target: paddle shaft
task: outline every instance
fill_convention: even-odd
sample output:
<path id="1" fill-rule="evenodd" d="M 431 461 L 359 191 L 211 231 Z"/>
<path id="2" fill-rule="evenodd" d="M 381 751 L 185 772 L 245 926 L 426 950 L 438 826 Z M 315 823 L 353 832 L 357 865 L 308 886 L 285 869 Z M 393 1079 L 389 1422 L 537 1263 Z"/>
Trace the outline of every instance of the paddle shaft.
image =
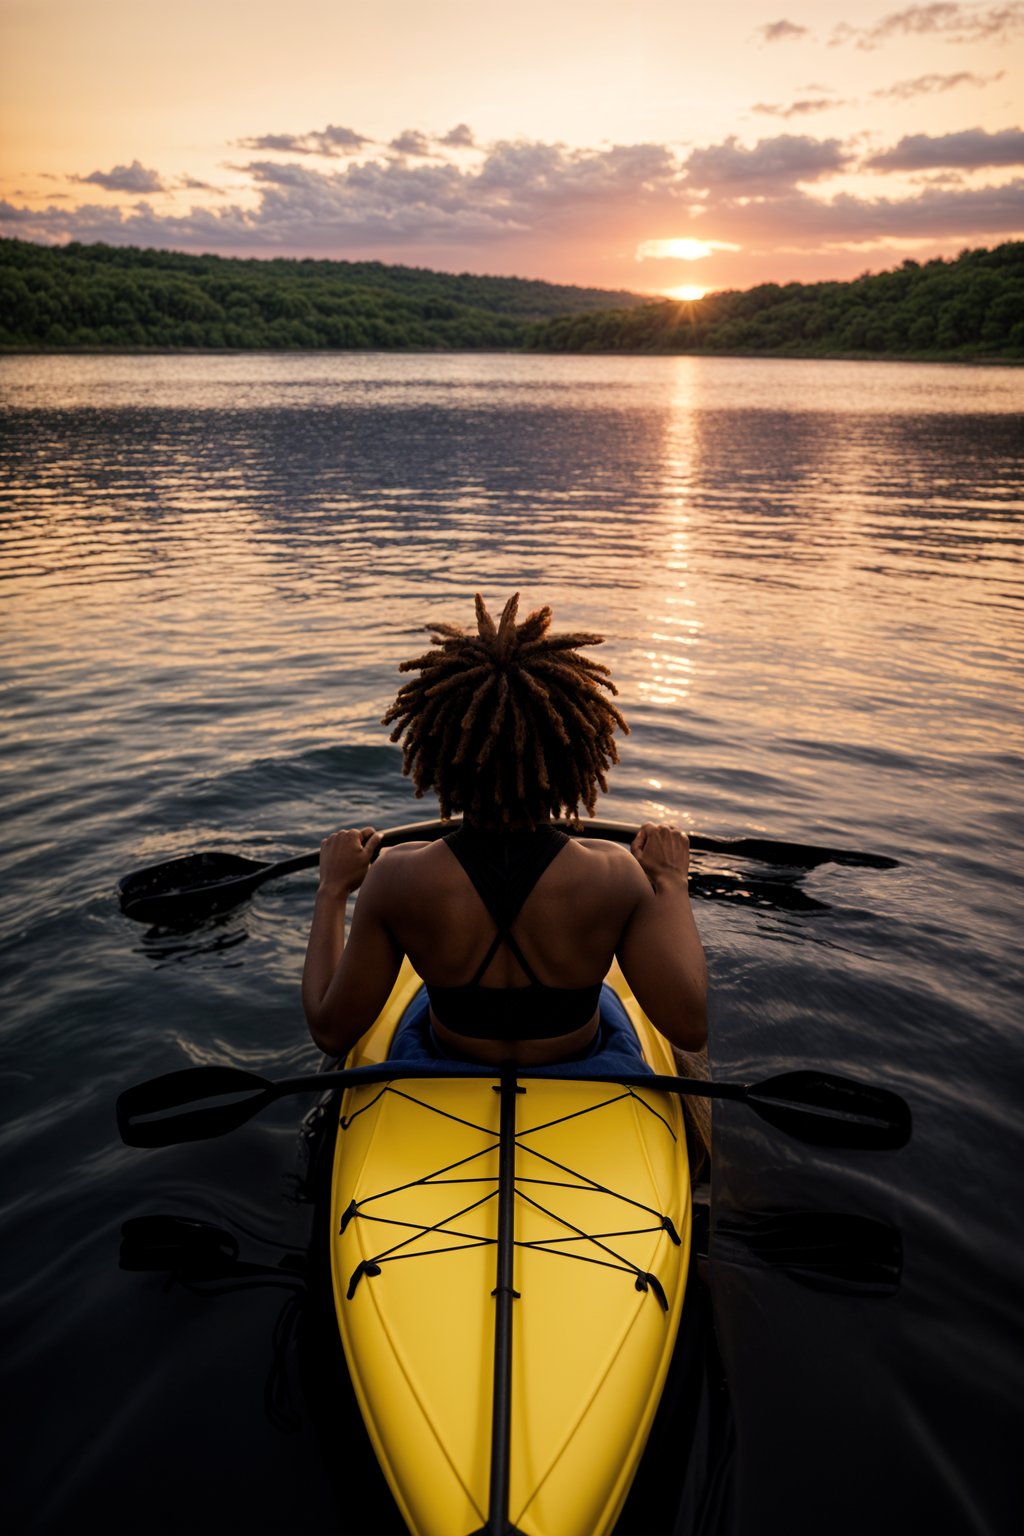
<path id="1" fill-rule="evenodd" d="M 811 1106 L 797 1100 L 763 1091 L 769 1085 L 735 1083 L 640 1072 L 632 1074 L 592 1072 L 575 1079 L 536 1068 L 518 1068 L 523 1080 L 583 1081 L 625 1088 L 667 1092 L 680 1096 L 728 1100 L 752 1105 L 771 1104 L 796 1110 L 810 1110 Z M 402 1079 L 436 1079 L 440 1076 L 493 1077 L 501 1069 L 485 1069 L 479 1072 L 460 1073 L 440 1072 L 433 1066 L 382 1062 L 378 1067 L 353 1069 L 356 1074 L 350 1081 L 338 1084 L 337 1088 Z M 337 1091 L 334 1084 L 324 1082 L 325 1076 L 349 1077 L 347 1072 L 324 1073 L 278 1082 L 266 1102 L 288 1094 L 315 1090 Z M 866 1125 L 882 1123 L 877 1116 L 815 1104 L 813 1114 L 842 1123 Z"/>
<path id="2" fill-rule="evenodd" d="M 221 912 L 242 901 L 266 881 L 318 866 L 320 852 L 309 852 L 271 863 L 232 870 L 218 879 L 209 878 L 208 865 L 219 858 L 231 861 L 232 856 L 216 854 L 187 856 L 125 876 L 119 883 L 122 910 L 135 920 L 163 922 L 201 910 Z M 694 833 L 689 836 L 690 848 L 697 852 L 709 852 L 808 869 L 827 862 L 878 868 L 894 868 L 896 860 L 876 854 L 761 838 L 720 839 Z M 597 819 L 575 823 L 557 820 L 554 824 L 576 836 L 630 844 L 639 830 L 638 825 Z M 382 832 L 380 848 L 387 848 L 414 841 L 434 841 L 458 828 L 460 821 L 434 821 L 401 825 Z M 205 878 L 183 878 L 183 865 L 186 871 L 193 860 L 200 865 L 207 863 Z"/>
<path id="3" fill-rule="evenodd" d="M 691 850 L 699 852 L 715 852 L 767 862 L 790 863 L 797 867 L 810 867 L 827 862 L 845 863 L 878 868 L 892 867 L 897 861 L 884 856 L 850 850 L 771 839 L 746 837 L 727 839 L 689 833 L 688 839 Z M 640 825 L 597 818 L 576 823 L 561 819 L 552 824 L 576 836 L 631 844 L 640 830 Z M 407 824 L 382 832 L 381 849 L 417 840 L 434 841 L 449 834 L 462 824 L 458 819 Z M 319 860 L 319 852 L 299 855 L 270 866 L 259 875 L 260 880 L 315 867 Z"/>
<path id="4" fill-rule="evenodd" d="M 479 1080 L 501 1076 L 502 1069 L 476 1065 L 438 1067 L 427 1064 L 385 1062 L 372 1066 L 272 1081 L 241 1069 L 214 1066 L 193 1068 L 169 1074 L 126 1090 L 117 1100 L 117 1121 L 122 1138 L 128 1145 L 156 1147 L 216 1137 L 240 1126 L 280 1098 L 301 1092 L 335 1093 L 351 1087 L 403 1080 L 447 1078 Z M 893 1150 L 905 1144 L 912 1131 L 908 1106 L 894 1093 L 828 1074 L 803 1071 L 790 1072 L 758 1084 L 722 1083 L 650 1073 L 589 1072 L 574 1078 L 537 1068 L 518 1068 L 520 1080 L 551 1078 L 605 1083 L 628 1092 L 634 1089 L 743 1102 L 763 1119 L 802 1140 L 822 1144 Z"/>

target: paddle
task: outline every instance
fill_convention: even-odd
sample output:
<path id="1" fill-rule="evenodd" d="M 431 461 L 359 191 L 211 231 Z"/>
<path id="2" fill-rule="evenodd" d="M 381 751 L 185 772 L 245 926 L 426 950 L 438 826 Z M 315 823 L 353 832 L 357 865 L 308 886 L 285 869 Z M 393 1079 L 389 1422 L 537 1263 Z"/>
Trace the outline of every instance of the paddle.
<path id="1" fill-rule="evenodd" d="M 336 1093 L 348 1087 L 421 1078 L 499 1078 L 499 1070 L 473 1064 L 446 1063 L 442 1073 L 430 1065 L 393 1063 L 272 1080 L 242 1069 L 223 1066 L 202 1066 L 166 1074 L 123 1091 L 117 1101 L 117 1127 L 126 1146 L 159 1147 L 217 1137 L 237 1128 L 283 1097 L 303 1093 Z M 912 1132 L 909 1106 L 894 1092 L 823 1072 L 794 1070 L 755 1084 L 724 1083 L 654 1074 L 605 1075 L 600 1072 L 566 1079 L 556 1072 L 520 1067 L 517 1078 L 526 1085 L 531 1079 L 600 1082 L 616 1086 L 736 1101 L 746 1104 L 763 1120 L 799 1140 L 813 1145 L 872 1150 L 894 1150 L 906 1145 Z"/>
<path id="2" fill-rule="evenodd" d="M 318 866 L 318 851 L 271 863 L 219 851 L 207 851 L 178 858 L 130 873 L 119 881 L 121 910 L 130 918 L 149 923 L 172 923 L 187 918 L 226 910 L 245 899 L 266 881 Z M 761 838 L 724 839 L 690 834 L 690 846 L 694 851 L 718 853 L 809 870 L 827 862 L 880 869 L 895 868 L 898 861 L 883 855 Z M 417 840 L 433 841 L 457 828 L 459 821 L 434 821 L 398 826 L 382 833 L 382 849 Z M 635 825 L 596 819 L 573 827 L 564 822 L 555 823 L 580 835 L 630 844 L 640 828 Z"/>
<path id="3" fill-rule="evenodd" d="M 896 1227 L 851 1212 L 784 1210 L 761 1211 L 723 1211 L 717 1215 L 714 1243 L 715 1257 L 719 1263 L 749 1265 L 752 1261 L 782 1272 L 798 1283 L 817 1290 L 863 1297 L 887 1297 L 898 1291 L 902 1270 L 902 1240 Z"/>
<path id="4" fill-rule="evenodd" d="M 151 923 L 172 922 L 185 918 L 227 910 L 241 902 L 266 881 L 319 865 L 319 850 L 270 863 L 220 851 L 208 851 L 187 855 L 133 872 L 118 881 L 121 910 L 135 920 Z M 433 822 L 393 828 L 383 834 L 382 848 L 416 840 L 432 840 L 451 828 L 445 823 Z"/>

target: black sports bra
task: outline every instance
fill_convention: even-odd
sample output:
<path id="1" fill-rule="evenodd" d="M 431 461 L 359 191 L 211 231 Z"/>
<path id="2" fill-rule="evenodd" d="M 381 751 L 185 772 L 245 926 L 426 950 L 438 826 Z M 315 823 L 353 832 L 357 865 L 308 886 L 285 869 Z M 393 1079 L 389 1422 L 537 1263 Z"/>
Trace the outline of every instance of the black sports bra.
<path id="1" fill-rule="evenodd" d="M 589 1022 L 598 1006 L 601 982 L 582 988 L 551 987 L 539 982 L 510 930 L 511 926 L 543 873 L 569 839 L 561 829 L 543 823 L 534 830 L 490 832 L 464 824 L 444 840 L 469 877 L 498 928 L 493 940 L 469 984 L 452 987 L 426 986 L 431 1006 L 439 1022 L 454 1032 L 476 1039 L 513 1041 L 556 1038 L 573 1032 Z M 506 943 L 527 977 L 529 986 L 485 987 L 479 983 L 502 943 Z"/>

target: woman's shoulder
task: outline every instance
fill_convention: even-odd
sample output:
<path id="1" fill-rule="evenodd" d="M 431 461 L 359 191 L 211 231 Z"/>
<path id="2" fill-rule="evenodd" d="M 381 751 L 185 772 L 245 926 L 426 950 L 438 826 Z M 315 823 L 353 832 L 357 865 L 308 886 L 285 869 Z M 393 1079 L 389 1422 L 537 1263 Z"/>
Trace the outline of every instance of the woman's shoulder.
<path id="1" fill-rule="evenodd" d="M 570 845 L 592 860 L 600 860 L 613 868 L 639 867 L 627 845 L 596 836 L 570 836 Z"/>
<path id="2" fill-rule="evenodd" d="M 627 846 L 598 838 L 572 837 L 570 843 L 573 871 L 584 875 L 586 879 L 599 882 L 607 889 L 639 892 L 645 881 L 641 868 Z"/>
<path id="3" fill-rule="evenodd" d="M 443 839 L 429 841 L 412 841 L 382 850 L 374 866 L 380 884 L 400 882 L 403 887 L 421 879 L 432 880 L 455 864 L 447 850 Z"/>
<path id="4" fill-rule="evenodd" d="M 368 910 L 375 911 L 385 921 L 396 919 L 404 912 L 420 910 L 440 893 L 445 873 L 446 852 L 441 842 L 417 841 L 382 849 L 367 875 L 358 895 Z"/>
<path id="5" fill-rule="evenodd" d="M 412 841 L 382 849 L 376 863 L 379 867 L 393 870 L 400 867 L 407 873 L 411 868 L 423 868 L 427 863 L 436 862 L 439 852 L 443 863 L 444 856 L 442 852 L 444 845 L 443 839 L 430 841 Z"/>

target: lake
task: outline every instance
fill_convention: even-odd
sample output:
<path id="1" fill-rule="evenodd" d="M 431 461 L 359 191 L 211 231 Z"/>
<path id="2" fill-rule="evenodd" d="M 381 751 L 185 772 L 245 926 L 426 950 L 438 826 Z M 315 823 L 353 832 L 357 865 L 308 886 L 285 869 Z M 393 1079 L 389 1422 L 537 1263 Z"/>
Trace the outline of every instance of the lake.
<path id="1" fill-rule="evenodd" d="M 918 365 L 691 358 L 260 354 L 0 358 L 4 850 L 1 886 L 4 1307 L 14 1529 L 319 1531 L 339 1517 L 295 1373 L 292 1283 L 187 1286 L 118 1267 L 122 1221 L 158 1211 L 213 1222 L 236 1236 L 244 1259 L 271 1269 L 309 1240 L 300 1101 L 287 1101 L 231 1137 L 147 1154 L 120 1146 L 112 1102 L 125 1085 L 189 1064 L 224 1062 L 279 1074 L 316 1067 L 297 994 L 316 877 L 293 875 L 190 935 L 148 930 L 120 915 L 115 882 L 126 871 L 205 846 L 273 859 L 310 849 L 337 826 L 426 820 L 379 721 L 432 620 L 471 621 L 473 594 L 553 606 L 556 628 L 599 630 L 631 730 L 600 811 L 622 821 L 665 818 L 718 837 L 756 834 L 881 853 L 900 861 L 889 871 L 827 864 L 810 872 L 703 854 L 697 914 L 711 968 L 710 1064 L 720 1079 L 757 1080 L 802 1065 L 891 1086 L 911 1103 L 916 1133 L 899 1153 L 808 1149 L 730 1104 L 715 1112 L 716 1211 L 786 1210 L 856 1213 L 892 1225 L 903 1239 L 903 1284 L 886 1299 L 832 1295 L 726 1254 L 711 1262 L 719 1343 L 735 1392 L 739 1532 L 1009 1532 L 1022 1384 L 1020 948 L 1022 507 L 1024 503 L 1024 370 Z"/>

